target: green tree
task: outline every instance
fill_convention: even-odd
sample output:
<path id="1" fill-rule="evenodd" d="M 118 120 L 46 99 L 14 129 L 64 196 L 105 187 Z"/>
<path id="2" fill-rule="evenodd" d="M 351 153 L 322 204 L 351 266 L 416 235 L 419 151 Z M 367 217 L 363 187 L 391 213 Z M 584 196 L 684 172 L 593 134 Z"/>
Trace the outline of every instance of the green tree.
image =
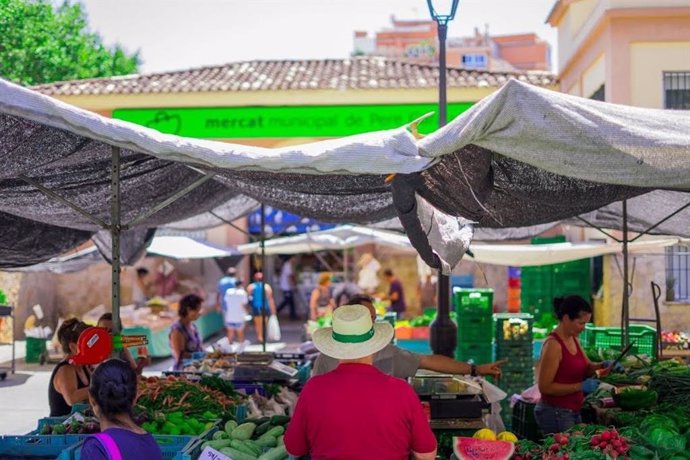
<path id="1" fill-rule="evenodd" d="M 55 9 L 47 0 L 0 0 L 0 77 L 25 85 L 33 85 L 58 81 L 103 77 L 136 73 L 140 62 L 139 52 L 129 55 L 120 46 L 108 47 L 103 44 L 100 35 L 89 30 L 86 16 L 81 4 L 70 4 L 68 0 Z"/>

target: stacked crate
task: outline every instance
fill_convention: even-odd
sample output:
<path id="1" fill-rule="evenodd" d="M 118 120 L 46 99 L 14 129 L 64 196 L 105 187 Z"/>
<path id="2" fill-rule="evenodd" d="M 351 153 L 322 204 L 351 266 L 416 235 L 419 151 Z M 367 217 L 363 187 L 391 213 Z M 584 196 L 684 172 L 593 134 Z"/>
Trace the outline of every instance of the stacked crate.
<path id="1" fill-rule="evenodd" d="M 512 421 L 512 412 L 508 404 L 512 394 L 519 394 L 534 384 L 533 337 L 533 327 L 534 317 L 529 314 L 521 314 L 503 313 L 493 315 L 495 327 L 496 360 L 508 359 L 507 363 L 502 366 L 502 376 L 498 386 L 509 395 L 502 405 L 502 415 L 506 425 L 510 425 Z"/>
<path id="2" fill-rule="evenodd" d="M 456 352 L 456 359 L 466 362 L 470 361 L 478 364 L 493 362 L 493 322 L 492 318 L 493 310 L 493 290 L 481 288 L 454 288 L 453 293 L 454 306 L 457 313 L 457 323 L 458 336 Z"/>

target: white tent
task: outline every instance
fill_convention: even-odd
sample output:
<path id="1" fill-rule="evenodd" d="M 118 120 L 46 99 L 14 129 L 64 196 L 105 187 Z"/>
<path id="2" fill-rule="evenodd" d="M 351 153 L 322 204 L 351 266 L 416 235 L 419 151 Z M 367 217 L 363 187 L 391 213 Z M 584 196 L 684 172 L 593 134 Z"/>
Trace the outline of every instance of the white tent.
<path id="1" fill-rule="evenodd" d="M 609 254 L 618 254 L 622 252 L 622 243 L 575 243 L 565 242 L 542 245 L 518 244 L 472 244 L 468 258 L 476 262 L 504 266 L 530 266 L 560 263 Z M 393 232 L 350 225 L 346 225 L 327 230 L 268 240 L 264 243 L 266 255 L 306 253 L 327 250 L 341 250 L 373 243 L 417 253 L 406 235 Z M 629 252 L 638 253 L 673 245 L 679 242 L 678 238 L 642 240 L 629 244 Z M 261 252 L 260 242 L 238 246 L 238 251 L 243 254 L 255 254 Z"/>

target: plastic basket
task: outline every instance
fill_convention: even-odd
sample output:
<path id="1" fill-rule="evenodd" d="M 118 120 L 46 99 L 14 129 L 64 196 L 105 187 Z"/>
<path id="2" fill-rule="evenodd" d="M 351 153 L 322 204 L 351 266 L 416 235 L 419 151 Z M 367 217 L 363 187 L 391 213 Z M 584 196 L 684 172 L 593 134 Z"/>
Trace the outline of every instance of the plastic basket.
<path id="1" fill-rule="evenodd" d="M 490 316 L 482 315 L 484 316 L 474 316 L 463 318 L 458 325 L 458 342 L 486 342 L 488 343 L 492 341 L 493 333 L 492 320 Z"/>
<path id="2" fill-rule="evenodd" d="M 541 434 L 534 415 L 534 412 L 536 405 L 519 400 L 513 408 L 512 415 L 512 423 L 511 425 L 513 433 L 520 438 L 535 441 L 535 442 L 541 439 Z"/>
<path id="3" fill-rule="evenodd" d="M 454 306 L 458 312 L 458 316 L 462 317 L 469 313 L 475 313 L 491 315 L 493 311 L 493 289 L 479 288 L 453 288 L 453 294 Z"/>
<path id="4" fill-rule="evenodd" d="M 238 392 L 243 392 L 249 396 L 253 394 L 257 393 L 261 396 L 266 396 L 266 391 L 263 384 L 255 383 L 233 382 L 233 385 Z"/>
<path id="5" fill-rule="evenodd" d="M 26 337 L 26 350 L 25 363 L 40 363 L 41 357 L 43 353 L 47 351 L 47 339 L 42 338 Z"/>
<path id="6" fill-rule="evenodd" d="M 427 340 L 428 342 L 430 335 L 430 328 L 427 326 L 421 326 L 419 327 L 412 327 L 411 338 L 414 340 Z"/>
<path id="7" fill-rule="evenodd" d="M 582 347 L 608 348 L 621 350 L 622 336 L 621 328 L 617 327 L 597 327 L 591 324 L 587 324 L 580 337 Z M 628 334 L 630 342 L 635 341 L 635 343 L 631 349 L 631 353 L 636 354 L 645 354 L 651 356 L 654 354 L 654 350 L 657 333 L 653 327 L 645 325 L 630 325 Z"/>
<path id="8" fill-rule="evenodd" d="M 298 382 L 304 384 L 308 380 L 311 375 L 311 371 L 312 365 L 311 361 L 306 361 L 304 364 L 299 367 L 298 366 L 298 371 L 297 378 Z"/>
<path id="9" fill-rule="evenodd" d="M 465 342 L 463 343 L 459 343 L 456 349 L 456 359 L 467 362 L 471 361 L 476 364 L 483 364 L 493 362 L 493 344 L 481 342 L 482 343 L 471 343 Z"/>
<path id="10" fill-rule="evenodd" d="M 72 446 L 80 442 L 83 438 L 77 438 L 72 435 L 43 436 L 33 435 L 26 435 L 24 436 L 4 436 L 0 437 L 0 458 L 4 459 L 27 458 L 49 458 L 53 459 L 59 457 L 66 460 L 71 460 L 71 456 L 63 457 L 60 455 Z"/>
<path id="11" fill-rule="evenodd" d="M 494 314 L 493 318 L 495 326 L 495 337 L 497 343 L 508 342 L 532 342 L 533 338 L 533 329 L 534 317 L 529 314 L 502 313 L 498 314 Z"/>
<path id="12" fill-rule="evenodd" d="M 74 403 L 76 404 L 72 405 L 71 414 L 78 413 L 83 413 L 91 408 L 90 404 L 86 403 Z"/>

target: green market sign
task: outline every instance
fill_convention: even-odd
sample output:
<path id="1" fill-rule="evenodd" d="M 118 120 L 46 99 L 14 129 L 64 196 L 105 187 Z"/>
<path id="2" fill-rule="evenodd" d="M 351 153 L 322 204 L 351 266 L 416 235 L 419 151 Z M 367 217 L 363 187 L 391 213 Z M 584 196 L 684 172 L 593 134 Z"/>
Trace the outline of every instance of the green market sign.
<path id="1" fill-rule="evenodd" d="M 166 133 L 195 138 L 263 138 L 316 137 L 339 137 L 375 131 L 398 128 L 430 112 L 437 112 L 438 106 L 434 104 L 381 104 L 373 105 L 284 106 L 276 107 L 233 107 L 118 109 L 113 111 L 113 118 L 127 121 Z M 419 125 L 419 132 L 426 134 L 433 132 L 438 126 L 438 117 L 436 113 Z M 448 107 L 448 120 L 452 119 L 472 106 L 472 103 L 450 103 Z"/>

